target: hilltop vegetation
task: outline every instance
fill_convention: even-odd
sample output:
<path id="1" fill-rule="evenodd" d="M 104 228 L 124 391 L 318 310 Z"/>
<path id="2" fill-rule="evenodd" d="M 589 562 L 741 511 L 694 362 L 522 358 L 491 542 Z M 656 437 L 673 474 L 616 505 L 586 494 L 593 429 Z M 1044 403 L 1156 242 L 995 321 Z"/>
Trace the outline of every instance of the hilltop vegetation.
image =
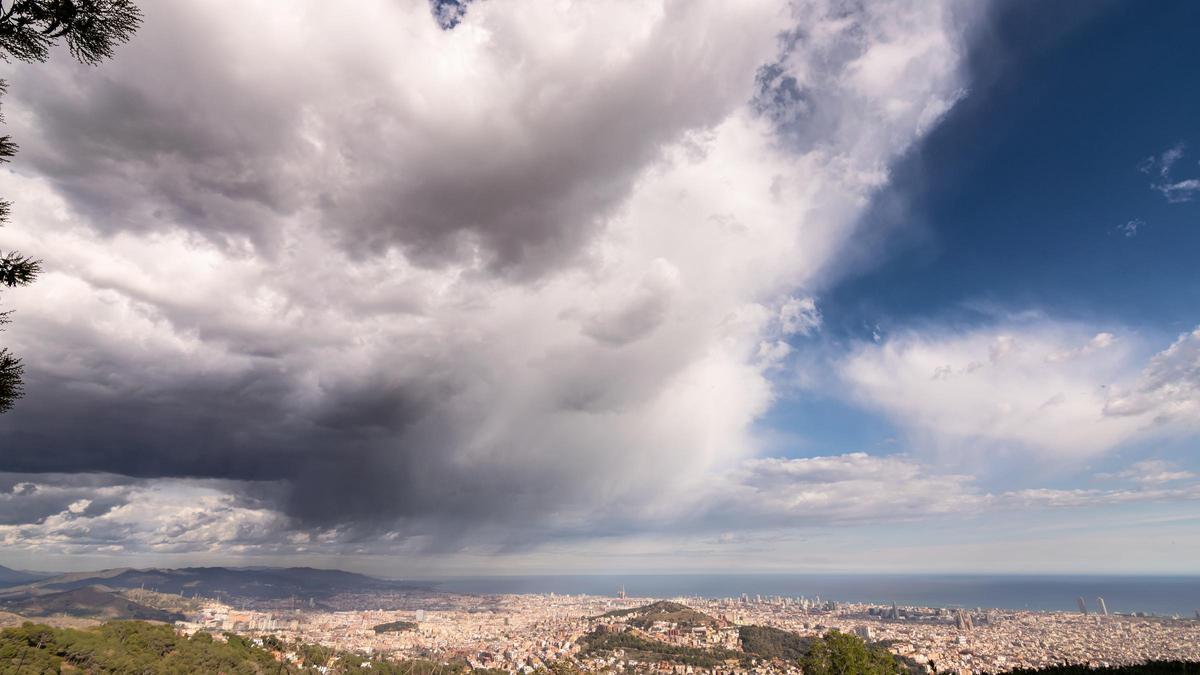
<path id="1" fill-rule="evenodd" d="M 744 662 L 746 657 L 745 653 L 723 649 L 705 649 L 672 645 L 628 631 L 616 633 L 597 631 L 582 638 L 580 642 L 583 646 L 582 657 L 601 656 L 608 655 L 617 650 L 624 650 L 625 658 L 646 662 L 667 661 L 704 668 L 711 668 L 731 662 Z"/>
<path id="2" fill-rule="evenodd" d="M 467 672 L 466 664 L 442 664 L 426 661 L 385 662 L 371 661 L 360 655 L 339 652 L 317 645 L 287 645 L 272 637 L 264 638 L 262 648 L 246 638 L 227 633 L 217 639 L 203 631 L 189 637 L 178 635 L 170 626 L 136 621 L 113 621 L 92 629 L 61 629 L 30 623 L 0 631 L 0 673 L 44 675 L 80 670 L 95 674 L 181 675 L 195 673 L 223 673 L 227 675 L 274 675 L 315 673 L 320 665 L 337 674 L 366 673 L 374 675 L 441 675 Z M 276 659 L 276 654 L 286 651 L 295 654 L 298 662 L 286 663 Z"/>
<path id="3" fill-rule="evenodd" d="M 795 633 L 771 627 L 752 625 L 739 627 L 739 641 L 743 651 L 768 659 L 779 659 L 790 662 L 795 662 L 807 655 L 810 645 L 810 640 L 803 638 Z"/>
<path id="4" fill-rule="evenodd" d="M 662 621 L 674 623 L 684 627 L 705 626 L 715 626 L 722 623 L 717 619 L 679 603 L 668 601 L 659 601 L 650 604 L 634 608 L 615 610 L 603 614 L 600 618 L 616 618 L 629 617 L 626 622 L 630 625 L 641 628 L 647 628 L 657 621 Z"/>
<path id="5" fill-rule="evenodd" d="M 611 632 L 599 629 L 581 639 L 583 657 L 610 656 L 622 649 L 626 658 L 644 662 L 666 661 L 703 668 L 708 668 L 735 663 L 742 667 L 748 667 L 755 661 L 776 661 L 802 666 L 806 675 L 897 675 L 909 673 L 909 666 L 895 657 L 881 645 L 869 645 L 854 635 L 831 631 L 822 637 L 807 638 L 786 630 L 765 626 L 750 625 L 738 627 L 739 651 L 715 647 L 708 648 L 674 645 L 655 639 L 638 631 Z M 615 618 L 632 616 L 629 625 L 648 624 L 658 620 L 672 621 L 682 624 L 686 621 L 697 621 L 696 614 L 716 624 L 714 619 L 677 603 L 661 602 L 647 606 L 610 612 L 601 616 Z"/>
<path id="6" fill-rule="evenodd" d="M 414 630 L 419 626 L 414 622 L 400 620 L 392 622 L 380 624 L 373 627 L 374 632 L 377 634 L 388 632 L 401 632 Z"/>
<path id="7" fill-rule="evenodd" d="M 0 673 L 59 673 L 71 667 L 95 673 L 142 673 L 165 674 L 206 672 L 245 673 L 277 672 L 280 666 L 270 653 L 234 636 L 226 642 L 215 641 L 208 633 L 198 633 L 190 638 L 179 636 L 170 626 L 134 621 L 115 621 L 91 630 L 61 629 L 30 623 L 0 631 Z M 285 667 L 281 672 L 294 673 L 303 671 Z"/>

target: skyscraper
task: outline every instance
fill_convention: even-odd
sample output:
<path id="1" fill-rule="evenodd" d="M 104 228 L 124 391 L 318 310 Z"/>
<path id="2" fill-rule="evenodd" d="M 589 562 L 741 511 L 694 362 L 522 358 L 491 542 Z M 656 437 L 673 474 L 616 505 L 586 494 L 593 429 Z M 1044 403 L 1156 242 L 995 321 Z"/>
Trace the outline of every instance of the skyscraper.
<path id="1" fill-rule="evenodd" d="M 1085 601 L 1082 596 L 1078 598 L 1078 603 L 1079 611 L 1083 614 L 1087 615 L 1087 610 Z"/>
<path id="2" fill-rule="evenodd" d="M 1101 597 L 1097 597 L 1097 600 L 1100 614 L 1107 616 L 1109 615 L 1106 605 L 1105 600 Z"/>
<path id="3" fill-rule="evenodd" d="M 955 616 L 957 628 L 961 630 L 969 630 L 973 628 L 973 624 L 971 616 L 961 609 L 958 609 Z"/>

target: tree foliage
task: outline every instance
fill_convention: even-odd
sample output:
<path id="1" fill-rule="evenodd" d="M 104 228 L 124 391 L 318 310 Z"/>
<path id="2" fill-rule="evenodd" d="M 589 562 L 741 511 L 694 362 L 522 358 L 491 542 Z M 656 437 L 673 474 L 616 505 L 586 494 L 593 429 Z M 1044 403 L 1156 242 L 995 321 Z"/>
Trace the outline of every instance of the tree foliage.
<path id="1" fill-rule="evenodd" d="M 800 662 L 805 675 L 895 675 L 906 673 L 907 669 L 901 664 L 885 649 L 879 646 L 870 646 L 856 636 L 831 630 L 822 637 L 812 641 L 807 652 Z"/>
<path id="2" fill-rule="evenodd" d="M 418 626 L 418 623 L 407 621 L 394 621 L 377 625 L 372 628 L 376 634 L 390 632 L 402 632 L 416 630 Z"/>
<path id="3" fill-rule="evenodd" d="M 810 640 L 793 632 L 767 626 L 745 625 L 738 628 L 739 643 L 744 651 L 768 659 L 779 659 L 793 663 L 800 659 L 807 653 Z"/>
<path id="4" fill-rule="evenodd" d="M 713 668 L 725 664 L 730 661 L 743 661 L 747 658 L 745 653 L 718 648 L 708 649 L 673 645 L 644 637 L 632 631 L 614 633 L 597 631 L 583 637 L 580 642 L 584 647 L 582 655 L 587 656 L 608 654 L 617 650 L 623 650 L 627 656 L 643 661 L 669 661 L 704 668 Z"/>
<path id="5" fill-rule="evenodd" d="M 340 652 L 328 647 L 308 644 L 286 644 L 278 638 L 269 636 L 257 641 L 236 634 L 226 633 L 216 638 L 202 630 L 189 637 L 179 634 L 170 625 L 133 621 L 113 621 L 91 629 L 62 629 L 27 622 L 21 626 L 0 631 L 0 673 L 54 673 L 80 671 L 97 674 L 181 675 L 195 673 L 223 673 L 227 675 L 289 675 L 317 672 L 323 666 L 330 674 L 413 675 L 452 675 L 466 673 L 470 668 L 464 663 L 447 664 L 421 660 L 397 662 L 371 660 L 360 654 Z M 284 653 L 294 656 L 294 660 L 279 660 Z"/>
<path id="6" fill-rule="evenodd" d="M 661 621 L 678 624 L 682 626 L 714 626 L 720 623 L 715 618 L 682 604 L 670 601 L 657 601 L 647 605 L 610 611 L 600 616 L 613 618 L 628 617 L 627 624 L 643 628 L 648 628 L 656 622 Z"/>
<path id="7" fill-rule="evenodd" d="M 13 403 L 23 395 L 23 382 L 22 378 L 24 368 L 20 360 L 11 354 L 8 349 L 0 347 L 0 414 L 12 408 Z M 0 323 L 7 321 L 7 317 L 0 315 Z"/>
<path id="8" fill-rule="evenodd" d="M 0 50 L 7 56 L 26 62 L 45 61 L 52 46 L 62 40 L 67 46 L 72 56 L 84 64 L 95 64 L 112 56 L 115 46 L 128 41 L 141 23 L 142 17 L 140 10 L 129 0 L 12 0 L 5 9 L 0 1 Z"/>
<path id="9" fill-rule="evenodd" d="M 40 261 L 24 256 L 19 251 L 0 251 L 0 288 L 9 288 L 31 284 L 41 269 Z M 0 413 L 8 411 L 16 400 L 23 396 L 23 367 L 20 360 L 7 349 L 0 346 Z M 17 147 L 8 135 L 0 136 L 0 163 L 5 163 L 16 153 Z M 6 200 L 0 199 L 0 228 L 8 221 L 12 204 Z M 0 312 L 0 327 L 9 322 L 10 312 Z M 5 80 L 0 80 L 0 97 L 6 92 L 7 86 Z M 0 123 L 4 120 L 0 114 Z"/>
<path id="10" fill-rule="evenodd" d="M 114 621 L 92 630 L 59 629 L 31 623 L 0 632 L 0 672 L 31 672 L 56 673 L 71 668 L 97 673 L 192 673 L 196 672 L 255 673 L 277 672 L 280 666 L 269 652 L 261 649 L 249 649 L 244 642 L 219 642 L 203 632 L 189 638 L 177 634 L 170 626 L 136 621 Z M 285 668 L 281 672 L 294 673 L 297 669 Z"/>
<path id="11" fill-rule="evenodd" d="M 30 62 L 46 61 L 53 45 L 64 42 L 74 59 L 86 64 L 95 64 L 112 56 L 115 46 L 128 41 L 142 22 L 141 11 L 129 0 L 9 0 L 0 0 L 0 59 Z M 32 284 L 42 269 L 41 261 L 11 250 L 0 250 L 0 289 Z M 0 413 L 7 412 L 24 393 L 22 381 L 23 369 L 20 359 L 4 348 L 0 348 Z M 0 163 L 8 162 L 19 148 L 8 134 L 0 137 Z M 7 222 L 11 212 L 11 203 L 0 198 L 0 228 Z M 8 322 L 8 313 L 0 311 L 0 325 Z M 6 82 L 0 79 L 0 97 L 6 92 Z"/>

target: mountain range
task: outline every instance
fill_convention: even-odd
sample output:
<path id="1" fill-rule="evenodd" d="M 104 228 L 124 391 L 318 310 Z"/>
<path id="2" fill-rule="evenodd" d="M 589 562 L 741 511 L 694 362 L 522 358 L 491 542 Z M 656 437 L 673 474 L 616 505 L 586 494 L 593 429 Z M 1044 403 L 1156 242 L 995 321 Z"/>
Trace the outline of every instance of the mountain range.
<path id="1" fill-rule="evenodd" d="M 25 584 L 29 583 L 52 576 L 51 574 L 46 574 L 21 570 L 17 570 L 2 566 L 0 566 L 0 588 Z"/>
<path id="2" fill-rule="evenodd" d="M 278 600 L 292 597 L 321 599 L 340 593 L 351 593 L 417 590 L 427 587 L 406 582 L 387 580 L 350 572 L 303 567 L 283 568 L 251 567 L 190 567 L 174 569 L 151 568 L 147 569 L 120 568 L 88 572 L 77 572 L 46 576 L 12 571 L 15 582 L 0 588 L 0 602 L 6 597 L 44 594 L 96 586 L 119 590 L 128 589 L 142 589 L 191 597 L 197 596 L 267 600 Z"/>
<path id="3" fill-rule="evenodd" d="M 129 619 L 170 622 L 185 619 L 184 615 L 155 608 L 136 602 L 100 585 L 92 585 L 69 590 L 39 594 L 31 592 L 20 595 L 12 595 L 0 601 L 0 609 L 27 617 L 42 617 L 56 615 L 65 615 L 106 620 Z"/>

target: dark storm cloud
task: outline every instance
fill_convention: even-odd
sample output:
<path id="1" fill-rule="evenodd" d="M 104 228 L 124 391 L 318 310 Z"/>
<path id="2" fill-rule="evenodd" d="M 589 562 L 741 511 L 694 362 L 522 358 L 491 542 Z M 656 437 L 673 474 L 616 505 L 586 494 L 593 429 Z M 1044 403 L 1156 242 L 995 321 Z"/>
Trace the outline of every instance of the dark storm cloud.
<path id="1" fill-rule="evenodd" d="M 356 525 L 344 535 L 347 540 L 375 535 L 402 518 L 413 533 L 435 528 L 447 537 L 483 522 L 510 520 L 515 514 L 533 514 L 569 499 L 576 487 L 566 482 L 558 465 L 509 467 L 502 459 L 465 466 L 454 455 L 461 435 L 453 428 L 471 417 L 454 417 L 452 383 L 409 380 L 378 375 L 358 381 L 334 380 L 319 387 L 312 402 L 298 402 L 297 382 L 266 359 L 239 375 L 175 374 L 168 380 L 138 379 L 120 382 L 110 378 L 103 388 L 73 386 L 79 379 L 59 380 L 36 376 L 29 381 L 30 396 L 22 403 L 22 416 L 0 420 L 5 470 L 27 472 L 104 472 L 142 478 L 200 478 L 239 481 L 235 488 L 259 506 L 283 511 L 312 526 Z M 95 360 L 87 381 L 104 382 L 104 373 L 137 371 L 137 362 Z M 42 516 L 60 512 L 65 496 L 44 502 L 25 500 L 27 507 L 10 516 L 25 523 L 30 509 Z M 284 481 L 280 487 L 244 481 Z M 83 496 L 86 487 L 70 494 Z"/>
<path id="2" fill-rule="evenodd" d="M 5 438 L 4 468 L 16 471 L 102 471 L 142 477 L 165 476 L 191 476 L 269 479 L 286 475 L 289 465 L 285 460 L 292 452 L 303 452 L 305 447 L 291 448 L 276 443 L 294 435 L 283 428 L 255 424 L 251 420 L 289 417 L 274 395 L 286 384 L 265 379 L 255 373 L 243 378 L 182 382 L 165 389 L 112 387 L 104 391 L 78 390 L 69 383 L 35 376 L 29 380 L 30 392 L 19 424 L 1 424 Z"/>
<path id="3" fill-rule="evenodd" d="M 21 319 L 9 336 L 28 365 L 28 395 L 15 414 L 0 417 L 0 471 L 105 472 L 145 481 L 128 497 L 139 510 L 168 508 L 180 522 L 140 523 L 108 517 L 116 503 L 96 499 L 76 509 L 101 509 L 90 535 L 64 519 L 53 536 L 98 543 L 145 533 L 146 546 L 188 550 L 210 540 L 237 546 L 328 535 L 343 543 L 416 540 L 429 549 L 452 548 L 485 530 L 491 543 L 531 543 L 557 532 L 608 531 L 664 512 L 756 446 L 747 430 L 772 397 L 764 348 L 781 340 L 780 304 L 834 258 L 884 167 L 946 103 L 957 86 L 940 13 L 899 3 L 913 34 L 897 34 L 886 14 L 853 16 L 818 1 L 801 13 L 817 25 L 810 45 L 792 41 L 782 56 L 775 37 L 794 23 L 783 6 L 763 2 L 706 2 L 538 4 L 475 3 L 453 30 L 442 30 L 423 3 L 363 4 L 352 17 L 319 4 L 246 4 L 244 17 L 188 3 L 147 2 L 144 32 L 114 62 L 89 70 L 62 63 L 20 69 L 12 79 L 12 122 L 24 148 L 18 208 L 28 204 L 29 241 L 45 250 L 47 275 L 15 297 Z M 795 155 L 748 104 L 766 62 L 788 106 L 818 100 L 826 141 Z M 916 44 L 896 57 L 912 64 L 893 78 L 872 59 L 876 46 Z M 59 500 L 25 508 L 13 519 L 47 518 Z"/>

